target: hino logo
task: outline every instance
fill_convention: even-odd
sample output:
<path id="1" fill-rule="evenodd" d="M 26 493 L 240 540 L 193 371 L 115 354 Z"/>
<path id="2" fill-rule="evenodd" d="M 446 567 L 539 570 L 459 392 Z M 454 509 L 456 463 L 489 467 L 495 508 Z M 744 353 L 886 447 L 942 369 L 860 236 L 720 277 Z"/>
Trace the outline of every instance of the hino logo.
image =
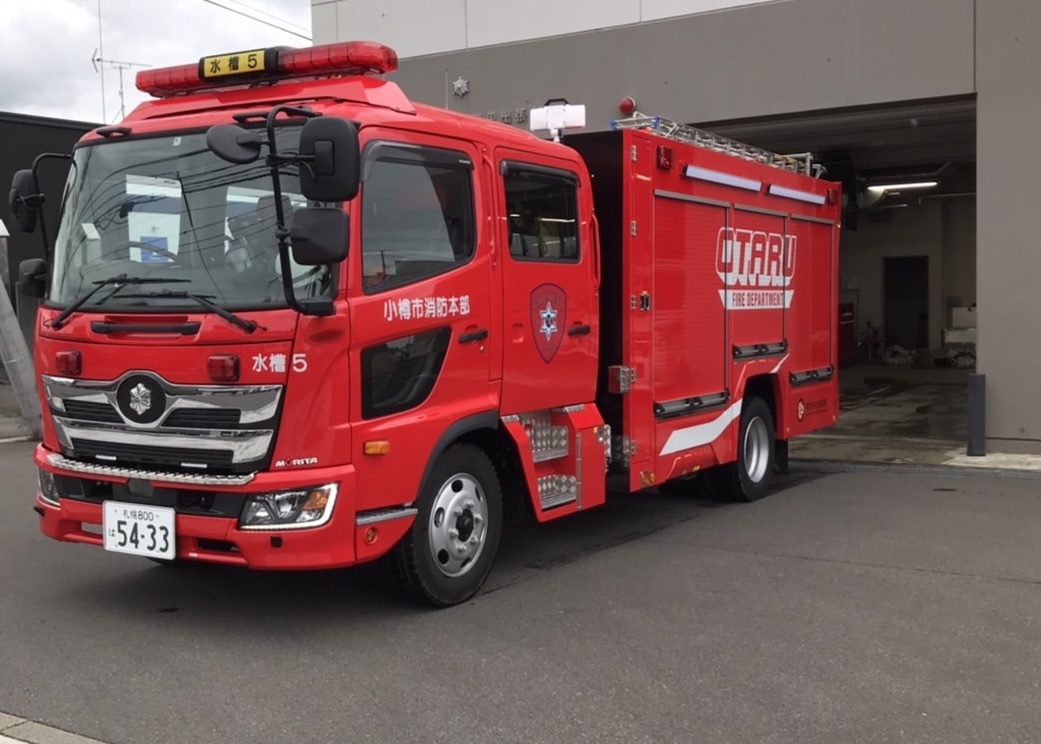
<path id="1" fill-rule="evenodd" d="M 139 383 L 130 390 L 129 397 L 130 398 L 129 405 L 139 416 L 143 415 L 151 408 L 152 404 L 151 392 L 143 384 Z"/>
<path id="2" fill-rule="evenodd" d="M 796 253 L 796 237 L 745 229 L 721 228 L 717 236 L 716 271 L 725 288 L 718 291 L 725 307 L 736 309 L 777 309 L 790 307 L 794 290 L 789 289 L 794 273 Z"/>

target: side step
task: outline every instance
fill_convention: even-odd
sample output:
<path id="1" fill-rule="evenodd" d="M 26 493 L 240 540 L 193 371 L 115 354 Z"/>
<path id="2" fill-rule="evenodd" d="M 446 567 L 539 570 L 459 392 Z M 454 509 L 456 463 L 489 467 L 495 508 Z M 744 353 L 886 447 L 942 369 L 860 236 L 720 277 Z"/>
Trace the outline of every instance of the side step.
<path id="1" fill-rule="evenodd" d="M 603 504 L 606 496 L 605 486 L 607 469 L 610 461 L 610 431 L 594 405 L 576 404 L 557 408 L 511 414 L 502 417 L 502 422 L 517 446 L 532 511 L 538 522 L 545 522 Z"/>
<path id="2" fill-rule="evenodd" d="M 577 501 L 579 487 L 578 480 L 575 476 L 559 475 L 555 474 L 539 477 L 537 481 L 538 494 L 542 510 L 546 510 Z"/>
<path id="3" fill-rule="evenodd" d="M 521 423 L 525 428 L 531 443 L 533 462 L 540 463 L 565 458 L 569 453 L 569 434 L 567 426 L 552 425 L 550 411 L 542 411 L 535 413 L 520 415 Z"/>

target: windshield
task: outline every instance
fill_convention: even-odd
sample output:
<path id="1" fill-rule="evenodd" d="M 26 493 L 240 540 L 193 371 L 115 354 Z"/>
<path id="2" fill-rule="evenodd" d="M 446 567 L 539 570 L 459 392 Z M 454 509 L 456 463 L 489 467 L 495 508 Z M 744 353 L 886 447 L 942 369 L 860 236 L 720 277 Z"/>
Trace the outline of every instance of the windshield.
<path id="1" fill-rule="evenodd" d="M 104 308 L 155 308 L 194 305 L 183 298 L 184 292 L 199 294 L 228 309 L 286 307 L 275 230 L 276 223 L 272 179 L 263 160 L 247 165 L 228 164 L 208 150 L 204 132 L 112 141 L 80 148 L 74 153 L 56 245 L 50 299 L 65 306 L 93 289 L 96 282 L 121 274 L 134 278 L 169 281 L 182 298 L 141 296 L 160 293 L 163 282 L 119 293 L 104 301 Z M 291 264 L 297 298 L 304 299 L 330 294 L 333 282 L 330 267 L 308 267 Z M 287 225 L 293 210 L 308 205 L 300 194 L 296 168 L 284 167 L 281 181 Z M 276 127 L 276 143 L 280 153 L 298 152 L 300 126 Z"/>

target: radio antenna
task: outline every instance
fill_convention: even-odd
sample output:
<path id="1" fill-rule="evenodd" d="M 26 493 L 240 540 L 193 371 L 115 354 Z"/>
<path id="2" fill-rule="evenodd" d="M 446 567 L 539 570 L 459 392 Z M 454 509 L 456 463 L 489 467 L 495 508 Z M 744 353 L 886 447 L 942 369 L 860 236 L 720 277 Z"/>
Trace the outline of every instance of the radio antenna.
<path id="1" fill-rule="evenodd" d="M 104 78 L 103 67 L 107 65 L 117 70 L 119 77 L 120 118 L 125 117 L 125 99 L 123 75 L 123 70 L 133 67 L 150 67 L 151 65 L 141 63 L 104 59 L 101 55 L 99 47 L 95 52 L 91 60 L 95 71 L 102 73 L 103 105 L 103 117 L 105 117 L 104 102 Z"/>

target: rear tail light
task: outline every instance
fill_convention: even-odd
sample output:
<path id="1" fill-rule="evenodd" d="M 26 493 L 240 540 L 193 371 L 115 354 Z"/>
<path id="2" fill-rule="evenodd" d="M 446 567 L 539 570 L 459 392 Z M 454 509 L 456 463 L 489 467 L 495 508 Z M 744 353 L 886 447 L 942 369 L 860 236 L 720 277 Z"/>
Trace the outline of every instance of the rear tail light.
<path id="1" fill-rule="evenodd" d="M 79 352 L 74 350 L 57 351 L 55 359 L 57 372 L 64 376 L 78 376 L 81 372 L 81 356 Z"/>
<path id="2" fill-rule="evenodd" d="M 236 355 L 228 354 L 214 354 L 209 357 L 207 363 L 208 374 L 212 380 L 220 382 L 230 382 L 237 381 L 239 377 L 239 360 Z"/>

